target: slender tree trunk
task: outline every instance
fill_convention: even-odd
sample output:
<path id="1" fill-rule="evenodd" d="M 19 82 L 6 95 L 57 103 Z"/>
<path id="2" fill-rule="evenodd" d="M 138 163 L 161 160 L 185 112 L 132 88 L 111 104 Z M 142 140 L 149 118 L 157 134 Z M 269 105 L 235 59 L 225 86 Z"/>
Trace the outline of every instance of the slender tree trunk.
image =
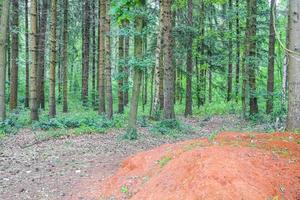
<path id="1" fill-rule="evenodd" d="M 157 120 L 160 116 L 160 109 L 163 108 L 163 76 L 162 49 L 163 21 L 163 9 L 162 0 L 160 0 L 159 3 L 160 8 L 159 23 L 157 33 L 157 40 L 155 56 L 155 60 L 154 77 L 154 94 L 152 110 L 152 117 Z"/>
<path id="2" fill-rule="evenodd" d="M 266 113 L 268 114 L 272 112 L 273 110 L 273 106 L 274 86 L 274 73 L 275 53 L 275 38 L 274 21 L 276 18 L 276 16 L 274 16 L 276 7 L 275 0 L 273 0 L 271 1 L 270 20 L 270 24 L 269 44 L 269 59 L 268 72 L 267 91 L 267 96 Z"/>
<path id="3" fill-rule="evenodd" d="M 288 82 L 288 88 L 289 92 L 288 97 L 288 108 L 287 131 L 295 131 L 293 130 L 300 131 L 300 78 L 299 80 L 300 74 L 300 36 L 299 38 L 300 31 L 299 27 L 300 27 L 300 0 L 289 0 L 289 18 L 290 16 L 289 25 L 289 48 L 291 51 L 289 54 Z"/>
<path id="4" fill-rule="evenodd" d="M 68 0 L 64 0 L 64 6 L 63 29 L 63 48 L 62 52 L 63 62 L 63 112 L 68 112 Z"/>
<path id="5" fill-rule="evenodd" d="M 192 84 L 193 66 L 193 58 L 192 51 L 193 39 L 191 33 L 189 36 L 188 43 L 187 58 L 186 65 L 187 63 L 186 70 L 187 74 L 186 81 L 186 100 L 185 113 L 185 117 L 192 115 Z M 193 2 L 192 0 L 188 0 L 188 26 L 191 27 L 192 27 L 193 23 Z"/>
<path id="6" fill-rule="evenodd" d="M 99 114 L 103 114 L 105 111 L 105 79 L 104 75 L 105 59 L 105 25 L 106 17 L 105 19 L 106 13 L 106 4 L 105 0 L 99 0 L 99 25 L 99 67 L 98 71 L 99 75 Z"/>
<path id="7" fill-rule="evenodd" d="M 201 1 L 200 14 L 200 33 L 202 38 L 200 44 L 200 55 L 204 57 L 205 55 L 205 45 L 204 41 L 205 31 L 205 2 L 203 1 Z M 200 97 L 200 104 L 202 107 L 205 103 L 206 98 L 205 83 L 206 80 L 205 75 L 205 69 L 202 68 L 202 67 L 199 69 L 200 73 L 200 84 L 199 82 L 200 88 L 200 92 L 201 90 Z M 202 57 L 200 61 L 201 67 L 205 62 L 205 61 Z"/>
<path id="8" fill-rule="evenodd" d="M 137 115 L 138 105 L 140 93 L 141 84 L 142 76 L 143 72 L 140 66 L 139 66 L 134 69 L 133 87 L 132 92 L 132 93 L 129 116 L 128 129 L 128 133 L 135 134 L 136 132 L 136 127 Z M 135 20 L 135 30 L 137 34 L 135 35 L 134 40 L 134 54 L 137 59 L 142 59 L 143 53 L 143 39 L 141 35 L 143 28 L 143 20 L 142 16 L 137 16 Z M 141 4 L 141 6 L 144 6 L 145 2 L 145 0 L 140 0 Z M 134 134 L 133 137 L 134 139 Z"/>
<path id="9" fill-rule="evenodd" d="M 111 45 L 110 26 L 110 0 L 106 0 L 106 40 L 105 44 L 106 48 L 106 59 L 105 57 L 106 63 L 105 69 L 106 81 L 106 88 L 107 106 L 107 118 L 110 119 L 112 118 L 113 114 L 113 102 L 112 89 L 111 70 Z"/>
<path id="10" fill-rule="evenodd" d="M 125 36 L 125 40 L 124 53 L 125 64 L 124 71 L 124 88 L 125 86 L 124 93 L 124 106 L 127 106 L 129 102 L 129 73 L 130 73 L 128 64 L 129 54 L 129 44 L 130 40 L 128 36 Z"/>
<path id="11" fill-rule="evenodd" d="M 55 117 L 56 113 L 56 93 L 55 89 L 56 77 L 55 70 L 56 72 L 56 48 L 57 36 L 56 32 L 57 16 L 57 0 L 52 0 L 51 3 L 51 25 L 50 23 L 51 28 L 50 39 L 51 43 L 50 62 L 50 75 L 49 73 L 50 80 L 49 99 L 49 116 L 51 117 Z"/>
<path id="12" fill-rule="evenodd" d="M 38 98 L 38 102 L 39 106 L 43 109 L 45 108 L 45 100 L 44 85 L 45 79 L 44 75 L 45 71 L 45 47 L 46 43 L 45 43 L 47 27 L 48 7 L 49 0 L 43 0 L 43 2 L 39 24 L 38 44 L 38 59 L 37 63 L 38 67 L 37 76 L 38 85 L 37 83 Z"/>
<path id="13" fill-rule="evenodd" d="M 248 32 L 247 58 L 247 63 L 246 61 L 247 67 L 246 67 L 248 74 L 249 78 L 250 98 L 250 115 L 253 115 L 258 113 L 258 105 L 256 91 L 256 66 L 257 68 L 256 59 L 256 25 L 257 1 L 255 0 L 249 0 L 248 7 L 248 17 L 249 21 L 247 30 Z"/>
<path id="14" fill-rule="evenodd" d="M 164 0 L 163 3 L 164 10 L 163 13 L 163 20 L 164 32 L 163 36 L 164 42 L 164 46 L 163 50 L 164 54 L 164 119 L 175 119 L 174 102 L 174 67 L 172 63 L 173 62 L 172 41 L 172 21 L 171 4 L 171 0 Z"/>
<path id="15" fill-rule="evenodd" d="M 96 38 L 96 22 L 97 18 L 96 7 L 96 0 L 93 0 L 92 9 L 93 13 L 92 20 L 92 102 L 93 108 L 95 108 L 96 102 L 96 53 L 97 49 Z"/>
<path id="16" fill-rule="evenodd" d="M 121 31 L 119 38 L 119 57 L 118 74 L 119 72 L 118 81 L 118 111 L 119 113 L 123 113 L 124 111 L 124 91 L 123 93 L 124 87 L 123 85 L 124 81 L 124 45 L 124 36 L 122 32 Z M 121 27 L 122 29 L 122 26 Z"/>
<path id="17" fill-rule="evenodd" d="M 239 6 L 239 0 L 236 0 L 236 67 L 235 86 L 235 97 L 237 103 L 238 101 L 239 92 L 240 82 L 240 27 Z"/>
<path id="18" fill-rule="evenodd" d="M 143 110 L 144 112 L 144 108 L 147 104 L 148 98 L 148 72 L 147 67 L 144 71 L 144 91 L 143 106 Z M 143 47 L 144 45 L 143 54 L 145 55 L 147 54 L 147 50 L 148 46 L 146 45 L 148 45 L 147 40 L 147 34 L 145 34 L 143 40 L 143 45 L 144 43 Z M 144 23 L 144 26 L 146 26 L 146 23 Z"/>
<path id="19" fill-rule="evenodd" d="M 7 44 L 6 53 L 6 64 L 7 76 L 7 80 L 10 84 L 11 70 L 11 45 L 12 47 L 11 42 L 11 28 L 12 30 L 11 25 L 11 17 L 9 14 L 8 18 L 8 22 L 7 33 L 8 34 L 7 37 L 7 42 L 6 46 Z"/>
<path id="20" fill-rule="evenodd" d="M 5 94 L 5 90 L 6 72 L 6 47 L 7 49 L 6 43 L 8 32 L 7 28 L 8 28 L 9 5 L 10 1 L 8 0 L 3 0 L 2 3 L 1 15 L 0 24 L 1 24 L 0 29 L 0 121 L 4 121 L 6 117 L 6 113 Z"/>
<path id="21" fill-rule="evenodd" d="M 10 110 L 14 110 L 17 106 L 18 102 L 18 67 L 19 47 L 19 4 L 18 0 L 13 0 L 12 3 L 12 30 L 11 34 L 12 36 L 12 45 L 11 58 L 12 64 L 11 62 L 10 79 L 11 80 L 10 87 Z"/>
<path id="22" fill-rule="evenodd" d="M 125 63 L 124 70 L 124 106 L 126 106 L 128 105 L 129 97 L 128 99 L 129 87 L 129 80 L 128 82 L 129 76 L 129 68 L 128 64 L 129 54 L 129 45 L 130 40 L 128 36 L 125 36 L 124 41 L 125 39 L 124 54 Z M 128 28 L 128 21 L 125 21 L 125 27 Z"/>
<path id="23" fill-rule="evenodd" d="M 25 0 L 25 107 L 29 107 L 29 43 L 28 26 L 28 0 Z"/>
<path id="24" fill-rule="evenodd" d="M 200 108 L 201 94 L 201 84 L 200 80 L 201 80 L 200 76 L 199 67 L 198 59 L 196 57 L 196 63 L 195 61 L 196 67 L 196 84 L 197 82 L 196 86 L 196 90 L 197 102 L 197 107 Z"/>
<path id="25" fill-rule="evenodd" d="M 31 59 L 30 66 L 30 97 L 29 102 L 30 100 L 31 120 L 35 121 L 39 120 L 38 111 L 38 104 L 37 97 L 38 99 L 37 92 L 37 68 L 38 70 L 37 61 L 38 52 L 37 39 L 37 0 L 30 0 L 30 50 L 31 56 L 30 61 Z"/>
<path id="26" fill-rule="evenodd" d="M 90 9 L 89 0 L 84 0 L 84 13 L 83 36 L 84 37 L 83 40 L 84 41 L 83 45 L 83 60 L 84 66 L 83 64 L 82 79 L 82 98 L 83 106 L 87 106 L 88 102 L 88 96 L 89 70 L 89 60 L 90 34 Z"/>
<path id="27" fill-rule="evenodd" d="M 229 61 L 228 66 L 228 72 L 227 89 L 227 101 L 230 101 L 232 98 L 232 77 L 233 77 L 232 73 L 233 69 L 232 58 L 232 54 L 233 48 L 232 39 L 230 36 L 229 40 L 228 51 L 229 52 L 228 57 Z M 230 16 L 229 19 L 229 31 L 232 32 L 232 20 Z M 232 0 L 229 0 L 229 9 L 231 12 L 232 8 Z"/>

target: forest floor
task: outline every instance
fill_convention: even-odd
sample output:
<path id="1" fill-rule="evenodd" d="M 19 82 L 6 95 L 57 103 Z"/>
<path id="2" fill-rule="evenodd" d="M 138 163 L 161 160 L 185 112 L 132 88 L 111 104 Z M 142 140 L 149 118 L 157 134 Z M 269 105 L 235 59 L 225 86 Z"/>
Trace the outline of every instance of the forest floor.
<path id="1" fill-rule="evenodd" d="M 41 139 L 42 131 L 34 131 L 30 129 L 22 129 L 18 134 L 6 137 L 0 140 L 0 200 L 48 200 L 74 199 L 89 200 L 98 199 L 99 185 L 104 179 L 112 175 L 116 172 L 124 159 L 139 152 L 155 148 L 163 144 L 205 137 L 223 131 L 250 131 L 265 132 L 265 125 L 254 125 L 250 122 L 245 121 L 234 115 L 227 115 L 225 116 L 216 116 L 209 118 L 188 118 L 190 119 L 179 118 L 185 123 L 194 129 L 188 134 L 183 134 L 175 138 L 153 134 L 149 131 L 149 127 L 139 128 L 138 133 L 138 140 L 132 141 L 122 140 L 120 136 L 124 134 L 125 130 L 121 129 L 111 130 L 104 134 L 88 134 L 76 136 L 63 136 L 59 138 L 53 138 Z"/>

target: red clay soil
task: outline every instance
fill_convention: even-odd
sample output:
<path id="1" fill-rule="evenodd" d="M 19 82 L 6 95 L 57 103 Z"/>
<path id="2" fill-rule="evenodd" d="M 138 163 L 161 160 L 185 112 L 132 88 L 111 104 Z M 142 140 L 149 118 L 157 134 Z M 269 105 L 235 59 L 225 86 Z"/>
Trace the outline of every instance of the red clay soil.
<path id="1" fill-rule="evenodd" d="M 153 150 L 137 154 L 124 161 L 121 167 L 115 175 L 103 181 L 100 188 L 102 195 L 100 199 L 162 200 L 217 200 L 222 199 L 231 200 L 266 200 L 271 199 L 300 200 L 300 135 L 284 133 L 269 134 L 243 133 L 223 133 L 212 140 L 202 139 L 183 142 L 175 144 L 167 144 Z"/>

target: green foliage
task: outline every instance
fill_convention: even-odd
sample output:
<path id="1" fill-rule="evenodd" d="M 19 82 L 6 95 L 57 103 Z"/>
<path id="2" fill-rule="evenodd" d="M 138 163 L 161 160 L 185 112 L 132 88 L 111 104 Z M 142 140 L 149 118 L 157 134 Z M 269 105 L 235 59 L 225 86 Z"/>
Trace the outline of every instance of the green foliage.
<path id="1" fill-rule="evenodd" d="M 136 140 L 137 138 L 137 129 L 133 128 L 129 128 L 129 130 L 128 128 L 126 132 L 123 136 L 123 139 L 130 140 Z"/>
<path id="2" fill-rule="evenodd" d="M 121 192 L 125 194 L 126 194 L 130 191 L 129 190 L 127 186 L 122 186 L 121 188 Z"/>
<path id="3" fill-rule="evenodd" d="M 177 120 L 164 120 L 154 124 L 154 125 L 151 130 L 154 133 L 165 135 L 173 137 L 179 137 L 180 135 L 189 133 L 191 130 L 190 128 L 179 121 Z"/>
<path id="4" fill-rule="evenodd" d="M 18 108 L 8 115 L 8 117 L 2 122 L 0 122 L 0 135 L 4 136 L 9 134 L 13 134 L 17 133 L 19 129 L 26 126 L 30 124 L 30 120 L 28 118 L 29 113 L 28 110 L 22 110 L 22 108 Z"/>
<path id="5" fill-rule="evenodd" d="M 89 133 L 97 132 L 95 133 L 103 133 L 107 130 L 111 128 L 119 128 L 123 126 L 124 118 L 122 115 L 115 115 L 113 119 L 109 120 L 103 116 L 99 116 L 94 112 L 89 112 L 85 113 L 79 113 L 65 114 L 61 115 L 56 118 L 50 119 L 47 115 L 38 122 L 35 122 L 32 126 L 33 129 L 39 129 L 47 131 L 49 130 L 62 129 L 75 129 L 72 131 L 76 134 Z"/>

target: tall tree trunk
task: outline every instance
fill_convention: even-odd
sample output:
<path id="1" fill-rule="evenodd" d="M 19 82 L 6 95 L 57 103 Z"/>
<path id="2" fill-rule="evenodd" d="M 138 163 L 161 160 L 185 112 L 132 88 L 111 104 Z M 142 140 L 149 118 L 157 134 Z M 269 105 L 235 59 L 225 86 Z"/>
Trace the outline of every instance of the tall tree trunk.
<path id="1" fill-rule="evenodd" d="M 128 67 L 129 51 L 130 40 L 129 36 L 125 36 L 124 41 L 125 39 L 124 50 L 124 57 L 125 61 L 124 72 L 124 106 L 126 106 L 128 105 L 129 97 L 128 99 L 129 87 L 129 65 Z M 128 28 L 128 21 L 125 20 L 125 27 Z"/>
<path id="2" fill-rule="evenodd" d="M 300 129 L 300 78 L 299 80 L 300 74 L 300 36 L 299 38 L 300 31 L 299 26 L 300 28 L 300 18 L 299 20 L 300 12 L 300 0 L 289 0 L 289 18 L 290 16 L 289 25 L 289 50 L 291 51 L 289 54 L 288 82 L 288 88 L 289 92 L 288 97 L 288 109 L 287 130 L 290 131 L 296 130 L 299 131 Z"/>
<path id="3" fill-rule="evenodd" d="M 45 42 L 47 26 L 48 10 L 48 6 L 49 0 L 43 0 L 43 2 L 39 24 L 38 44 L 38 59 L 37 63 L 38 67 L 37 76 L 38 85 L 37 83 L 38 98 L 38 102 L 39 106 L 43 109 L 45 108 L 45 100 L 44 85 L 45 79 L 44 75 L 45 71 Z"/>
<path id="4" fill-rule="evenodd" d="M 8 0 L 3 0 L 2 3 L 1 15 L 0 24 L 1 24 L 0 29 L 0 121 L 4 121 L 6 117 L 6 112 L 5 95 L 5 91 L 6 71 L 6 43 L 8 32 L 7 28 L 8 28 L 9 5 L 10 1 Z"/>
<path id="5" fill-rule="evenodd" d="M 51 25 L 50 23 L 51 28 L 50 39 L 51 43 L 50 62 L 50 75 L 49 73 L 50 80 L 49 99 L 49 116 L 51 117 L 55 117 L 56 113 L 56 93 L 55 89 L 56 77 L 55 71 L 56 73 L 56 44 L 57 36 L 56 32 L 57 16 L 57 0 L 52 0 L 51 3 Z"/>
<path id="6" fill-rule="evenodd" d="M 148 99 L 148 72 L 147 67 L 144 71 L 144 91 L 143 106 L 143 110 L 144 112 L 144 107 L 146 106 Z M 143 42 L 144 46 L 143 44 L 144 49 L 143 50 L 143 54 L 146 55 L 147 53 L 148 44 L 147 39 L 147 34 L 145 34 L 143 40 Z M 146 27 L 146 23 L 144 23 L 145 28 Z"/>
<path id="7" fill-rule="evenodd" d="M 205 33 L 205 3 L 203 0 L 201 1 L 200 12 L 200 29 L 201 39 L 202 37 L 200 44 L 200 55 L 203 57 L 205 56 L 205 45 L 204 41 Z M 200 72 L 200 81 L 199 86 L 200 84 L 200 89 L 201 93 L 200 94 L 200 104 L 202 107 L 205 103 L 206 97 L 205 84 L 206 80 L 205 75 L 205 69 L 202 67 L 205 62 L 204 58 L 202 58 L 201 58 L 200 62 L 201 66 L 199 70 Z"/>
<path id="8" fill-rule="evenodd" d="M 96 23 L 97 19 L 96 4 L 96 0 L 93 0 L 92 5 L 92 12 L 93 16 L 92 17 L 92 104 L 93 108 L 95 108 L 96 102 L 96 53 L 97 49 L 96 36 Z"/>
<path id="9" fill-rule="evenodd" d="M 64 6 L 63 29 L 63 48 L 62 52 L 63 62 L 63 112 L 68 112 L 68 0 L 64 0 Z"/>
<path id="10" fill-rule="evenodd" d="M 106 58 L 105 56 L 106 64 L 105 68 L 106 82 L 106 88 L 107 106 L 107 118 L 110 119 L 112 118 L 113 114 L 113 102 L 112 89 L 111 70 L 111 45 L 110 26 L 110 0 L 106 0 L 106 40 L 105 44 L 106 48 Z"/>
<path id="11" fill-rule="evenodd" d="M 152 117 L 157 120 L 160 116 L 160 108 L 164 107 L 160 105 L 164 104 L 163 103 L 163 74 L 162 53 L 162 49 L 163 21 L 163 9 L 162 0 L 160 0 L 159 3 L 160 8 L 159 23 L 157 33 L 157 40 L 155 56 L 154 78 L 154 94 L 152 110 Z"/>
<path id="12" fill-rule="evenodd" d="M 274 86 L 274 72 L 275 52 L 275 35 L 274 22 L 276 18 L 276 16 L 274 16 L 276 7 L 275 0 L 272 0 L 271 3 L 270 18 L 269 31 L 270 29 L 269 38 L 269 57 L 268 72 L 267 91 L 266 113 L 268 114 L 272 112 L 273 110 L 273 106 Z"/>
<path id="13" fill-rule="evenodd" d="M 186 70 L 187 74 L 186 79 L 186 100 L 185 113 L 185 117 L 192 115 L 192 84 L 193 66 L 193 54 L 192 56 L 193 41 L 192 34 L 189 35 L 188 44 L 189 45 L 188 48 L 187 53 Z M 188 0 L 188 26 L 191 28 L 193 24 L 193 2 L 192 0 Z"/>
<path id="14" fill-rule="evenodd" d="M 256 26 L 257 0 L 247 0 L 249 1 L 247 6 L 248 10 L 248 19 L 249 21 L 247 29 L 248 33 L 247 57 L 246 68 L 248 73 L 249 79 L 250 98 L 249 96 L 250 103 L 250 115 L 253 115 L 258 113 L 258 106 L 256 90 L 256 66 L 257 68 L 256 59 Z"/>
<path id="15" fill-rule="evenodd" d="M 28 0 L 25 0 L 25 107 L 29 107 L 29 41 L 28 26 L 29 22 L 28 24 Z"/>
<path id="16" fill-rule="evenodd" d="M 175 70 L 173 66 L 173 61 L 172 42 L 173 38 L 172 37 L 172 21 L 171 4 L 171 0 L 164 0 L 163 3 L 164 10 L 163 13 L 163 21 L 164 31 L 163 36 L 164 42 L 164 46 L 163 50 L 164 54 L 164 119 L 175 119 L 174 102 L 174 76 Z"/>
<path id="17" fill-rule="evenodd" d="M 240 27 L 239 4 L 239 0 L 236 0 L 236 68 L 235 85 L 235 97 L 237 103 L 238 101 L 239 92 L 240 82 Z"/>
<path id="18" fill-rule="evenodd" d="M 138 105 L 140 93 L 141 83 L 143 71 L 142 72 L 141 66 L 137 66 L 134 70 L 133 86 L 132 93 L 130 108 L 129 116 L 128 129 L 128 133 L 130 133 L 132 139 L 136 138 L 136 127 L 137 115 Z M 142 59 L 143 55 L 143 39 L 141 35 L 142 34 L 143 26 L 143 20 L 142 16 L 137 16 L 135 20 L 135 32 L 137 33 L 134 38 L 134 54 L 137 59 Z M 140 6 L 144 6 L 145 4 L 145 0 L 139 0 L 140 4 Z"/>
<path id="19" fill-rule="evenodd" d="M 196 73 L 195 71 L 196 75 L 196 89 L 197 103 L 197 107 L 200 108 L 201 94 L 201 89 L 200 85 L 201 87 L 200 81 L 201 77 L 200 79 L 199 65 L 197 57 L 196 59 L 196 63 L 195 61 L 196 69 Z"/>
<path id="20" fill-rule="evenodd" d="M 84 44 L 83 51 L 83 60 L 84 66 L 83 64 L 82 79 L 82 98 L 83 106 L 87 106 L 88 102 L 88 96 L 89 70 L 89 57 L 90 37 L 90 9 L 89 0 L 84 0 L 84 18 L 83 23 L 84 21 L 83 28 L 83 42 L 84 40 L 83 46 Z"/>
<path id="21" fill-rule="evenodd" d="M 99 46 L 99 67 L 98 71 L 99 77 L 99 114 L 103 114 L 105 111 L 105 79 L 104 75 L 105 59 L 105 34 L 106 8 L 106 4 L 105 0 L 99 0 Z"/>
<path id="22" fill-rule="evenodd" d="M 6 53 L 6 62 L 7 78 L 9 83 L 10 83 L 11 73 L 11 33 L 10 35 L 11 31 L 11 17 L 9 14 L 8 18 L 8 22 L 7 33 L 8 34 L 7 37 L 7 42 L 6 46 L 7 44 Z"/>
<path id="23" fill-rule="evenodd" d="M 227 101 L 230 101 L 232 98 L 232 77 L 233 77 L 232 73 L 233 69 L 232 71 L 233 66 L 232 61 L 233 46 L 232 42 L 232 38 L 230 36 L 229 40 L 228 49 L 228 61 L 229 61 L 228 65 L 228 69 L 227 92 Z M 232 32 L 232 19 L 230 14 L 229 21 L 229 32 Z M 229 9 L 231 12 L 232 8 L 232 0 L 229 0 Z"/>
<path id="24" fill-rule="evenodd" d="M 37 92 L 37 68 L 38 70 L 37 61 L 38 52 L 37 39 L 37 33 L 38 35 L 37 28 L 37 0 L 30 0 L 30 50 L 31 56 L 30 61 L 31 59 L 30 66 L 30 100 L 31 120 L 35 121 L 39 120 L 38 111 L 38 104 L 37 97 L 38 99 Z"/>
<path id="25" fill-rule="evenodd" d="M 10 80 L 11 80 L 10 87 L 10 110 L 14 110 L 17 106 L 18 100 L 18 67 L 19 47 L 19 1 L 17 0 L 13 0 L 12 3 L 12 25 L 11 23 L 12 31 L 11 33 L 12 37 L 12 42 L 11 61 Z"/>
<path id="26" fill-rule="evenodd" d="M 123 89 L 124 91 L 124 84 L 123 86 L 124 80 L 124 36 L 121 30 L 119 38 L 119 56 L 118 73 L 119 73 L 118 80 L 118 111 L 119 113 L 123 113 L 124 111 L 124 94 Z M 123 28 L 123 26 L 120 26 L 120 28 Z"/>

